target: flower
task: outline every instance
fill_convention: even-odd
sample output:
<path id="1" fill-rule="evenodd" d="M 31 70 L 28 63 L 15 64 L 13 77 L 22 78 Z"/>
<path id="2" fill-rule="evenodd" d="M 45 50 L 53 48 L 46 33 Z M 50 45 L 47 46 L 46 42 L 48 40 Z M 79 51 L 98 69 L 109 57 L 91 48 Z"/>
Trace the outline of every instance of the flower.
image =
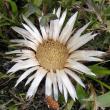
<path id="1" fill-rule="evenodd" d="M 72 15 L 64 27 L 63 26 L 66 17 L 67 11 L 66 9 L 61 15 L 61 7 L 56 10 L 56 12 L 54 9 L 53 14 L 56 14 L 57 18 L 58 19 L 52 20 L 50 20 L 50 24 L 45 26 L 40 25 L 40 31 L 33 25 L 31 21 L 24 16 L 23 17 L 24 20 L 26 24 L 22 23 L 22 24 L 25 29 L 17 27 L 13 27 L 13 30 L 22 35 L 24 39 L 15 39 L 10 41 L 16 45 L 14 46 L 18 46 L 24 47 L 26 48 L 16 50 L 9 52 L 6 53 L 9 54 L 15 54 L 17 58 L 13 58 L 12 61 L 16 63 L 15 64 L 8 72 L 9 73 L 14 73 L 20 70 L 25 70 L 25 71 L 20 77 L 17 81 L 15 86 L 17 86 L 20 82 L 26 78 L 28 78 L 25 85 L 30 84 L 28 83 L 32 82 L 28 90 L 27 94 L 27 98 L 34 96 L 40 84 L 44 77 L 46 78 L 45 83 L 45 94 L 48 98 L 48 96 L 53 96 L 55 100 L 58 100 L 58 91 L 59 91 L 63 94 L 64 94 L 65 101 L 67 102 L 68 98 L 68 92 L 74 101 L 77 97 L 77 94 L 75 90 L 75 88 L 72 83 L 68 76 L 72 78 L 82 86 L 85 87 L 84 83 L 82 81 L 78 75 L 79 74 L 95 75 L 91 70 L 81 63 L 81 61 L 103 61 L 100 57 L 106 53 L 104 52 L 92 50 L 76 50 L 78 49 L 89 41 L 93 39 L 97 34 L 98 33 L 92 34 L 92 32 L 91 32 L 81 35 L 83 33 L 90 23 L 88 23 L 79 29 L 75 32 L 73 32 L 73 27 L 75 23 L 77 16 L 78 12 Z"/>

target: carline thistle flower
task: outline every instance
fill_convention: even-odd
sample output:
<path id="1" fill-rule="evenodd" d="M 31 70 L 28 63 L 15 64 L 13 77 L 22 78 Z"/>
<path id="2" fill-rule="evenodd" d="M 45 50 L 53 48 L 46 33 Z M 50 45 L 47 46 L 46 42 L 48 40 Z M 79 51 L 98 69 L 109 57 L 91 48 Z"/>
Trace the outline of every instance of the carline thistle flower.
<path id="1" fill-rule="evenodd" d="M 67 10 L 65 10 L 61 15 L 61 7 L 56 10 L 53 11 L 53 14 L 56 14 L 57 18 L 58 19 L 52 20 L 51 19 L 49 24 L 45 26 L 40 25 L 40 31 L 35 27 L 31 21 L 24 16 L 23 17 L 24 20 L 26 24 L 22 23 L 22 24 L 24 28 L 14 27 L 13 28 L 16 32 L 22 35 L 24 39 L 15 39 L 10 41 L 16 45 L 14 46 L 23 46 L 28 48 L 15 50 L 10 52 L 7 52 L 7 54 L 15 54 L 17 58 L 13 58 L 12 61 L 16 63 L 15 64 L 8 72 L 9 73 L 14 73 L 20 70 L 25 70 L 25 72 L 21 75 L 17 81 L 15 86 L 16 86 L 22 81 L 26 78 L 27 78 L 25 85 L 29 84 L 31 81 L 31 84 L 28 90 L 27 94 L 27 98 L 34 96 L 40 84 L 44 77 L 46 77 L 45 84 L 45 95 L 54 97 L 55 100 L 58 100 L 58 92 L 60 91 L 64 96 L 66 103 L 68 99 L 68 93 L 72 98 L 73 100 L 77 99 L 77 94 L 74 86 L 69 78 L 69 76 L 82 86 L 85 87 L 84 83 L 82 81 L 78 75 L 79 74 L 95 75 L 91 70 L 81 63 L 81 61 L 104 61 L 100 58 L 106 53 L 104 52 L 92 50 L 78 50 L 78 49 L 89 41 L 93 39 L 97 34 L 98 33 L 92 34 L 92 32 L 91 32 L 84 34 L 82 34 L 88 26 L 90 23 L 85 24 L 84 26 L 79 29 L 74 33 L 73 32 L 73 27 L 75 23 L 77 16 L 78 12 L 77 12 L 71 16 L 63 28 L 63 25 L 67 14 Z"/>

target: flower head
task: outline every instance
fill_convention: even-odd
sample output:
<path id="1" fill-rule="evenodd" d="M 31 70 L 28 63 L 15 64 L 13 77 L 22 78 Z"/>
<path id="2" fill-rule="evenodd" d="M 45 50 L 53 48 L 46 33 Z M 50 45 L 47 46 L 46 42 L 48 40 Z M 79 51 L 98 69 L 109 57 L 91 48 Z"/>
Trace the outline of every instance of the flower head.
<path id="1" fill-rule="evenodd" d="M 22 35 L 24 39 L 18 39 L 10 40 L 17 46 L 21 46 L 26 48 L 16 50 L 9 52 L 6 53 L 9 54 L 16 54 L 16 58 L 11 59 L 16 64 L 7 72 L 10 73 L 14 73 L 20 70 L 25 70 L 25 71 L 20 77 L 17 81 L 15 86 L 17 86 L 20 82 L 26 78 L 28 78 L 25 85 L 30 84 L 28 83 L 32 82 L 29 88 L 27 93 L 27 97 L 31 97 L 34 96 L 43 78 L 46 77 L 45 84 L 45 95 L 47 96 L 51 96 L 53 95 L 55 100 L 59 99 L 58 98 L 58 90 L 63 94 L 66 102 L 68 98 L 68 92 L 74 101 L 77 97 L 77 95 L 74 87 L 71 81 L 68 76 L 72 78 L 82 86 L 85 87 L 84 83 L 82 81 L 79 77 L 78 74 L 82 74 L 84 73 L 88 75 L 95 75 L 91 70 L 81 63 L 81 61 L 102 61 L 101 56 L 106 53 L 100 51 L 90 50 L 76 50 L 78 49 L 89 41 L 93 39 L 97 34 L 92 34 L 92 32 L 87 33 L 82 35 L 82 34 L 88 26 L 91 23 L 88 23 L 79 29 L 74 33 L 73 32 L 73 27 L 75 23 L 77 16 L 78 12 L 74 13 L 70 18 L 64 27 L 63 26 L 66 17 L 67 11 L 66 9 L 61 15 L 61 8 L 57 8 L 59 10 L 52 12 L 57 15 L 57 19 L 53 20 L 51 20 L 49 25 L 44 26 L 40 25 L 40 31 L 33 25 L 31 21 L 24 16 L 23 17 L 24 20 L 26 24 L 22 23 L 22 24 L 24 28 L 14 27 L 13 28 L 16 32 Z"/>

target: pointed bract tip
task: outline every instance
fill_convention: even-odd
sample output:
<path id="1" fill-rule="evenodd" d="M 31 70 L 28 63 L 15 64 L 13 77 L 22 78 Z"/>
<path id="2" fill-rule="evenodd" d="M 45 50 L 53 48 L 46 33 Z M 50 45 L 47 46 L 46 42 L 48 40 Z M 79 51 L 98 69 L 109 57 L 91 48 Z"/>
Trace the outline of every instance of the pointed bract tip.
<path id="1" fill-rule="evenodd" d="M 22 17 L 24 21 L 28 18 L 26 16 L 22 14 Z"/>
<path id="2" fill-rule="evenodd" d="M 13 29 L 15 32 L 15 28 L 17 27 L 13 26 L 10 28 Z"/>
<path id="3" fill-rule="evenodd" d="M 92 72 L 89 74 L 92 76 L 96 76 L 96 74 Z"/>
<path id="4" fill-rule="evenodd" d="M 15 89 L 17 87 L 19 83 L 16 83 L 14 87 Z"/>
<path id="5" fill-rule="evenodd" d="M 90 21 L 87 23 L 88 27 L 91 23 L 91 21 Z"/>
<path id="6" fill-rule="evenodd" d="M 76 11 L 74 15 L 78 16 L 76 15 L 78 15 L 78 11 Z"/>
<path id="7" fill-rule="evenodd" d="M 84 88 L 85 88 L 85 85 L 84 84 L 80 85 Z"/>

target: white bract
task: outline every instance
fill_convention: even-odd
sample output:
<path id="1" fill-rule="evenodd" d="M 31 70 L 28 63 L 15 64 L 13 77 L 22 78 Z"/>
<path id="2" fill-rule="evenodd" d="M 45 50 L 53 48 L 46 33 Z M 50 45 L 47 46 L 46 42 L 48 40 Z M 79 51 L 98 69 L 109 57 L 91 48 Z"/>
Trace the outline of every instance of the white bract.
<path id="1" fill-rule="evenodd" d="M 58 100 L 58 95 L 59 91 L 63 94 L 64 94 L 65 101 L 67 102 L 68 98 L 68 92 L 74 101 L 77 97 L 77 94 L 73 85 L 69 77 L 73 78 L 74 80 L 82 86 L 85 87 L 84 83 L 82 81 L 78 75 L 78 74 L 75 73 L 84 74 L 82 73 L 89 75 L 95 75 L 90 69 L 81 63 L 81 61 L 103 61 L 101 58 L 102 55 L 105 54 L 104 52 L 92 50 L 76 50 L 78 49 L 89 41 L 93 39 L 98 34 L 92 34 L 92 32 L 86 33 L 87 34 L 82 34 L 88 26 L 91 23 L 88 23 L 82 27 L 74 33 L 73 34 L 73 29 L 77 16 L 78 12 L 77 12 L 71 17 L 70 18 L 64 27 L 63 26 L 66 17 L 67 11 L 66 9 L 61 15 L 61 7 L 56 10 L 56 12 L 54 9 L 53 13 L 57 15 L 57 19 L 53 20 L 51 20 L 49 24 L 45 26 L 40 25 L 40 31 L 35 27 L 31 21 L 24 16 L 23 17 L 24 20 L 26 24 L 22 23 L 22 24 L 24 28 L 14 27 L 13 28 L 16 32 L 22 35 L 23 39 L 15 39 L 10 41 L 15 44 L 14 45 L 18 47 L 20 46 L 26 48 L 16 50 L 9 52 L 6 53 L 9 54 L 15 54 L 17 58 L 13 58 L 12 61 L 16 63 L 15 64 L 8 72 L 9 73 L 14 73 L 20 70 L 25 70 L 25 71 L 20 77 L 17 81 L 15 86 L 16 86 L 22 81 L 26 78 L 27 78 L 26 85 L 32 82 L 28 90 L 27 94 L 27 98 L 34 96 L 40 84 L 44 77 L 46 77 L 45 84 L 45 95 L 54 97 L 55 100 Z M 41 19 L 40 17 L 39 20 Z"/>

